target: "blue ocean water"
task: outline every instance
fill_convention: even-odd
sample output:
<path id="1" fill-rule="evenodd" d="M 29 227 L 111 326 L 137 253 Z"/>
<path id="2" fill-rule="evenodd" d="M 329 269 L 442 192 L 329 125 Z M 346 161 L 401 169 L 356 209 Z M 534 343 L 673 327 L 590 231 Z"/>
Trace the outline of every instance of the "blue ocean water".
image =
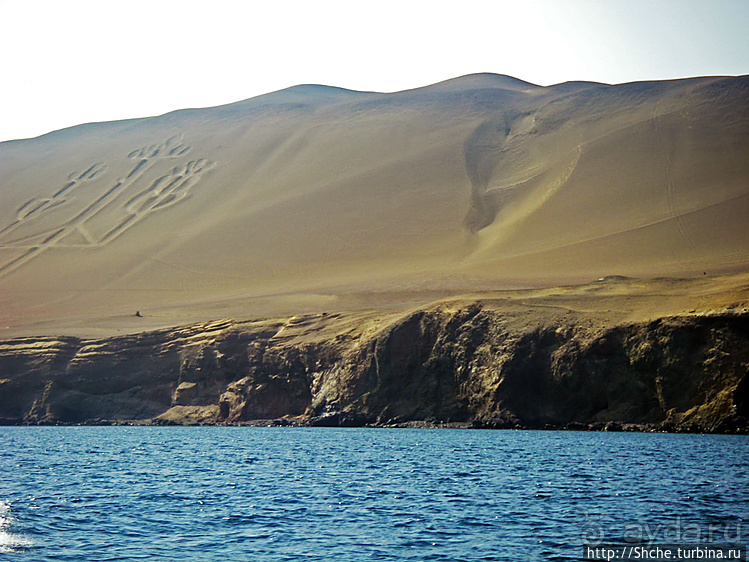
<path id="1" fill-rule="evenodd" d="M 428 561 L 533 561 L 581 559 L 583 541 L 593 544 L 639 540 L 656 543 L 695 543 L 695 539 L 749 543 L 749 438 L 738 436 L 460 430 L 205 427 L 0 427 L 0 560 L 87 560 Z"/>

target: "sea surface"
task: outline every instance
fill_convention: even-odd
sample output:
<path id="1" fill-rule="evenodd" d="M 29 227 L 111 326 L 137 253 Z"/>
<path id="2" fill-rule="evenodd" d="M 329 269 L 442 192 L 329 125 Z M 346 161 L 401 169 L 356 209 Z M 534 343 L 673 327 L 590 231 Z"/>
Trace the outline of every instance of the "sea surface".
<path id="1" fill-rule="evenodd" d="M 0 427 L 0 559 L 74 561 L 139 560 L 358 561 L 534 561 L 583 559 L 583 544 L 690 544 L 710 542 L 748 543 L 749 539 L 749 438 L 738 436 L 475 430 L 206 427 Z"/>

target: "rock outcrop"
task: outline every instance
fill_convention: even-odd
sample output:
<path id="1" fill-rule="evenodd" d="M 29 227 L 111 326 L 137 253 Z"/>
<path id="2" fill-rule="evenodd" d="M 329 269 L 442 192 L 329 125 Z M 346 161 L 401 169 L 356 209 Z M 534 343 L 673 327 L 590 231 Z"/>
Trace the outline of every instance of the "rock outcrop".
<path id="1" fill-rule="evenodd" d="M 749 313 L 734 311 L 666 317 L 644 322 L 606 324 L 581 320 L 575 313 L 526 321 L 521 329 L 511 321 L 514 313 L 477 302 L 451 306 L 443 304 L 390 320 L 381 318 L 358 324 L 335 314 L 249 322 L 224 321 L 99 340 L 68 338 L 20 338 L 0 342 L 0 419 L 5 423 L 94 423 L 150 420 L 155 423 L 238 423 L 261 420 L 318 425 L 365 425 L 462 423 L 476 427 L 503 428 L 519 427 L 626 428 L 627 424 L 676 431 L 746 432 L 749 413 Z"/>

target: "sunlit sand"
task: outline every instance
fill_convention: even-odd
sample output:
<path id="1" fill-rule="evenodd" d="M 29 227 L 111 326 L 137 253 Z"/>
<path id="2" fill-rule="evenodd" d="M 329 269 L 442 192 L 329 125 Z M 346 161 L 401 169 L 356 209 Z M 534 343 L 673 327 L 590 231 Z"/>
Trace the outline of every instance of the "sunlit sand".
<path id="1" fill-rule="evenodd" d="M 583 82 L 542 88 L 510 77 L 488 74 L 463 77 L 415 90 L 391 94 L 357 92 L 322 86 L 300 86 L 217 108 L 181 111 L 154 118 L 78 126 L 34 139 L 0 143 L 0 336 L 39 333 L 116 333 L 218 318 L 411 306 L 464 294 L 480 295 L 492 291 L 577 285 L 616 275 L 642 280 L 676 278 L 668 290 L 674 299 L 688 291 L 713 297 L 688 298 L 683 307 L 746 303 L 746 272 L 749 265 L 749 139 L 748 78 L 704 78 L 612 86 Z M 644 309 L 662 306 L 656 294 Z"/>

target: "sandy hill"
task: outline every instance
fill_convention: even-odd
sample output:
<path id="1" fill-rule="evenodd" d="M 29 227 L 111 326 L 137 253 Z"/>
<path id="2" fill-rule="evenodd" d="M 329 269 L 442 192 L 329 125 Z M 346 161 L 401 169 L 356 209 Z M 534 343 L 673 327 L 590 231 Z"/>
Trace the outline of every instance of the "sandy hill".
<path id="1" fill-rule="evenodd" d="M 608 85 L 575 81 L 544 88 L 506 76 L 483 74 L 462 77 L 419 89 L 383 94 L 312 85 L 298 86 L 221 107 L 181 111 L 146 119 L 83 125 L 33 139 L 0 143 L 0 335 L 104 327 L 128 330 L 229 316 L 303 312 L 339 306 L 365 307 L 406 294 L 447 295 L 507 287 L 575 284 L 613 275 L 643 278 L 712 276 L 747 272 L 749 261 L 749 76 Z"/>

